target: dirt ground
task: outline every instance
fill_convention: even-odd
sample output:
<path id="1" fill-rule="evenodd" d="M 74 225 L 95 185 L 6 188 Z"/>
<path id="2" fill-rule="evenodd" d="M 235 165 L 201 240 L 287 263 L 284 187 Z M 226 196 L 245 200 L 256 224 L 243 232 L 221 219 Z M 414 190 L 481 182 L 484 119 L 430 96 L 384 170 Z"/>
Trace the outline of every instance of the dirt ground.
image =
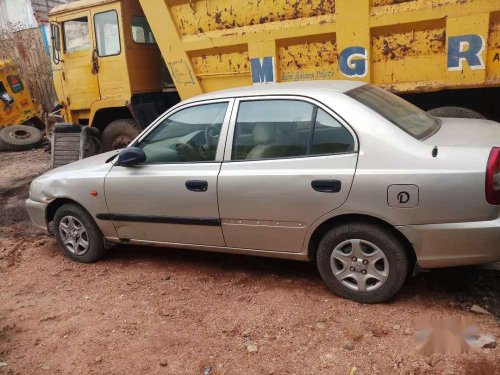
<path id="1" fill-rule="evenodd" d="M 31 179 L 48 168 L 49 157 L 42 149 L 29 152 L 0 154 L 0 373 L 13 374 L 359 374 L 500 374 L 500 347 L 478 349 L 472 354 L 423 356 L 416 352 L 415 327 L 419 319 L 431 316 L 466 316 L 473 320 L 481 333 L 500 338 L 500 272 L 475 269 L 442 270 L 419 274 L 405 285 L 403 291 L 389 304 L 363 305 L 341 299 L 330 293 L 323 284 L 313 264 L 251 257 L 153 248 L 119 246 L 112 249 L 103 261 L 89 265 L 73 263 L 60 254 L 53 238 L 37 233 L 30 225 L 23 205 Z M 468 310 L 475 303 L 497 315 L 476 314 Z"/>

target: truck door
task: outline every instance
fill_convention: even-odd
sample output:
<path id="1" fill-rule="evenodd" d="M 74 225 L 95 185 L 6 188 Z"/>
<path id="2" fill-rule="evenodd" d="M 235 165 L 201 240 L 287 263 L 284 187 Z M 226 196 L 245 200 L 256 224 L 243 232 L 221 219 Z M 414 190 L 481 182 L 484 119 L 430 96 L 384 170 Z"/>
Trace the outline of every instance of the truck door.
<path id="1" fill-rule="evenodd" d="M 71 110 L 88 110 L 93 102 L 99 100 L 100 96 L 97 75 L 95 67 L 94 43 L 91 37 L 91 19 L 89 11 L 85 11 L 58 18 L 57 22 L 61 24 L 63 48 L 61 59 L 63 63 L 62 66 L 62 83 L 65 96 L 65 101 Z"/>
<path id="2" fill-rule="evenodd" d="M 128 92 L 129 90 L 125 91 L 128 80 L 123 78 L 128 76 L 122 44 L 123 38 L 121 32 L 119 22 L 119 9 L 112 9 L 120 3 L 112 3 L 108 9 L 99 6 L 99 12 L 93 12 L 94 41 L 95 45 L 94 58 L 94 63 L 96 68 L 99 85 L 100 95 L 102 100 L 123 96 L 123 92 Z"/>

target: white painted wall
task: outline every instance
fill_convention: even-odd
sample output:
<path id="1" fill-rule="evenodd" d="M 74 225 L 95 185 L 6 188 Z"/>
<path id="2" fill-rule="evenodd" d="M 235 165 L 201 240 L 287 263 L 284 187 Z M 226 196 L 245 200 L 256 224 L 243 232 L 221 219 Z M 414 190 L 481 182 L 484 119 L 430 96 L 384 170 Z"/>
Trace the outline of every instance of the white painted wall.
<path id="1" fill-rule="evenodd" d="M 31 0 L 0 0 L 0 28 L 7 28 L 11 27 L 17 30 L 36 27 L 38 26 L 34 16 Z"/>

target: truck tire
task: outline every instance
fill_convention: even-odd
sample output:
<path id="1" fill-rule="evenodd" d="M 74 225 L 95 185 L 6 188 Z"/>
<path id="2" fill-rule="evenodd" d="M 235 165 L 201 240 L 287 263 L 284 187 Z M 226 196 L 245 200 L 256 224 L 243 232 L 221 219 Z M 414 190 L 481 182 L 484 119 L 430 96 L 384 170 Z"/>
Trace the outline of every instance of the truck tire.
<path id="1" fill-rule="evenodd" d="M 437 117 L 446 117 L 459 118 L 482 119 L 487 118 L 475 111 L 467 108 L 462 107 L 448 106 L 443 107 L 439 107 L 426 111 L 430 114 Z"/>
<path id="2" fill-rule="evenodd" d="M 126 147 L 136 136 L 140 133 L 141 129 L 133 119 L 120 119 L 113 121 L 106 126 L 103 132 L 102 139 L 102 143 L 104 151 L 109 151 L 118 149 Z"/>
<path id="3" fill-rule="evenodd" d="M 33 127 L 24 125 L 13 125 L 0 129 L 0 149 L 7 151 L 15 151 L 28 150 L 37 147 L 41 142 L 44 134 L 39 130 Z"/>
<path id="4" fill-rule="evenodd" d="M 54 233 L 60 250 L 69 258 L 75 261 L 83 263 L 92 263 L 97 261 L 103 257 L 105 253 L 104 242 L 103 236 L 100 230 L 89 213 L 81 207 L 75 204 L 70 203 L 62 206 L 55 212 L 54 219 Z"/>
<path id="5" fill-rule="evenodd" d="M 323 280 L 332 292 L 342 297 L 362 303 L 378 303 L 386 301 L 395 295 L 401 288 L 407 277 L 409 270 L 409 262 L 404 243 L 393 233 L 385 228 L 378 225 L 366 222 L 341 224 L 328 231 L 320 241 L 316 258 L 318 269 Z"/>

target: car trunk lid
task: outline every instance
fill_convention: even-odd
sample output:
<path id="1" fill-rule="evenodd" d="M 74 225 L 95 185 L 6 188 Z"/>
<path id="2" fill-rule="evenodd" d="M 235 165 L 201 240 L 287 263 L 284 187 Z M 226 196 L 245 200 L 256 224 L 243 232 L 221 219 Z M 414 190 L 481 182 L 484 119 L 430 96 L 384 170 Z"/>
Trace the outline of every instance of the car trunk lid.
<path id="1" fill-rule="evenodd" d="M 441 118 L 441 125 L 439 130 L 430 137 L 424 140 L 425 143 L 440 146 L 454 146 L 487 147 L 500 146 L 500 123 L 488 120 L 453 118 Z"/>

